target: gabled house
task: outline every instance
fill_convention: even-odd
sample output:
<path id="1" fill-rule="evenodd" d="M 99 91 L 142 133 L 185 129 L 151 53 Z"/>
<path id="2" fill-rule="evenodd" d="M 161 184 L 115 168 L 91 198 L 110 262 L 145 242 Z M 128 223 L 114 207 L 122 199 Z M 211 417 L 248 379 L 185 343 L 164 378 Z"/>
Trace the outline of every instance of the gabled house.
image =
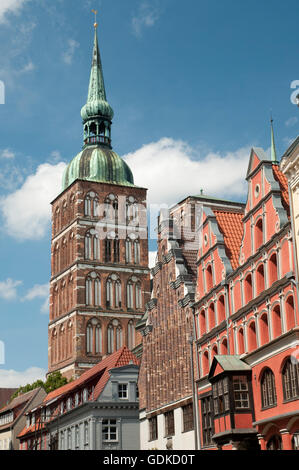
<path id="1" fill-rule="evenodd" d="M 139 408 L 137 383 L 139 368 L 139 361 L 128 348 L 124 346 L 84 373 L 77 379 L 48 394 L 39 408 L 31 410 L 27 415 L 27 422 L 19 436 L 21 450 L 33 449 L 40 450 L 131 450 L 139 449 Z"/>
<path id="2" fill-rule="evenodd" d="M 38 406 L 43 400 L 47 393 L 40 387 L 18 396 L 3 408 L 0 411 L 0 450 L 19 450 L 19 442 L 17 438 L 20 431 L 24 428 L 26 421 L 25 413 L 31 408 Z"/>

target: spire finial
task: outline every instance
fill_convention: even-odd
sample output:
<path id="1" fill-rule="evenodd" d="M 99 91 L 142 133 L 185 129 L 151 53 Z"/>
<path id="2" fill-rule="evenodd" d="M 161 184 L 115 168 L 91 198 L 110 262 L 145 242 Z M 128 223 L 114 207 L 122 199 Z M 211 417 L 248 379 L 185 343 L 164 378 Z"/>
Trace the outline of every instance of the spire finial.
<path id="1" fill-rule="evenodd" d="M 97 21 L 97 17 L 98 11 L 93 9 L 92 10 L 93 14 L 94 12 L 95 18 L 94 28 L 97 29 L 98 25 Z"/>

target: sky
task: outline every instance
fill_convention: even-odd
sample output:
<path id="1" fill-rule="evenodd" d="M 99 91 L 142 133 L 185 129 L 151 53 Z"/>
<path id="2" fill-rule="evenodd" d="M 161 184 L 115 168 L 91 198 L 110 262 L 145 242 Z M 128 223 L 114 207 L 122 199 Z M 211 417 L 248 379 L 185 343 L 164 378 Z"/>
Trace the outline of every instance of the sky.
<path id="1" fill-rule="evenodd" d="M 148 206 L 172 205 L 187 196 L 199 194 L 201 189 L 207 194 L 244 202 L 247 196 L 245 179 L 251 146 L 258 146 L 269 152 L 270 142 L 270 115 L 273 115 L 277 153 L 280 158 L 298 133 L 299 111 L 293 97 L 299 92 L 298 41 L 298 20 L 299 5 L 297 0 L 242 0 L 104 0 L 1 0 L 0 7 L 0 270 L 0 387 L 19 386 L 44 377 L 47 370 L 48 289 L 50 276 L 51 202 L 61 191 L 61 176 L 66 165 L 82 149 L 82 126 L 80 111 L 87 97 L 93 40 L 93 9 L 98 9 L 98 32 L 107 96 L 115 114 L 112 129 L 112 148 L 126 160 L 133 172 L 136 185 L 148 188 Z M 149 244 L 151 263 L 154 258 L 156 240 L 150 239 Z"/>

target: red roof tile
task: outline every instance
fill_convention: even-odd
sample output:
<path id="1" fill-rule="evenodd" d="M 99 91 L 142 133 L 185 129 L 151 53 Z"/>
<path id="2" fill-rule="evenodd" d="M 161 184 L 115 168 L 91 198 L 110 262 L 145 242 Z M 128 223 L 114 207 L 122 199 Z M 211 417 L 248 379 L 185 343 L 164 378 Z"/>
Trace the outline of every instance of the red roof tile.
<path id="1" fill-rule="evenodd" d="M 222 210 L 213 210 L 216 218 L 219 228 L 223 235 L 226 248 L 227 255 L 231 262 L 232 268 L 235 270 L 239 265 L 239 258 L 240 250 L 243 234 L 243 225 L 242 221 L 244 214 L 239 212 L 235 212 Z"/>
<path id="2" fill-rule="evenodd" d="M 100 379 L 95 388 L 94 393 L 95 400 L 100 394 L 106 384 L 109 377 L 109 370 L 116 367 L 128 365 L 132 360 L 133 364 L 139 365 L 139 362 L 135 355 L 125 346 L 114 353 L 108 356 L 100 362 L 84 373 L 77 379 L 49 393 L 44 399 L 43 403 L 46 403 L 54 399 L 72 391 L 81 386 L 98 375 L 100 375 Z"/>
<path id="3" fill-rule="evenodd" d="M 288 182 L 286 177 L 280 170 L 278 165 L 272 165 L 274 177 L 278 182 L 279 183 L 282 194 L 282 199 L 283 205 L 289 216 L 289 199 L 288 186 Z"/>

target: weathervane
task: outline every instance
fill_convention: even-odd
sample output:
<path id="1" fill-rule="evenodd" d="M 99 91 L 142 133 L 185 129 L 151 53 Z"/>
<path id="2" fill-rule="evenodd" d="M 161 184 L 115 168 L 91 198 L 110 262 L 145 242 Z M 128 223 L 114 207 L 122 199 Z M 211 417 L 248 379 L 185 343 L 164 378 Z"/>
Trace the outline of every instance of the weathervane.
<path id="1" fill-rule="evenodd" d="M 95 15 L 95 20 L 94 27 L 97 28 L 98 26 L 97 19 L 97 15 L 98 11 L 93 9 L 92 11 Z"/>

